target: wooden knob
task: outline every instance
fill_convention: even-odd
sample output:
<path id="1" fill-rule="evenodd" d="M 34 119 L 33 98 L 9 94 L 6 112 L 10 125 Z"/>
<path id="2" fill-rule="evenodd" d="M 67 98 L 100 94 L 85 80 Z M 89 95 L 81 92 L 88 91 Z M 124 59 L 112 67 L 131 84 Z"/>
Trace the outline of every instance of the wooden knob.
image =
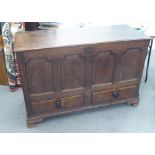
<path id="1" fill-rule="evenodd" d="M 119 97 L 119 93 L 116 91 L 114 91 L 113 90 L 112 95 L 114 98 L 118 98 Z"/>
<path id="2" fill-rule="evenodd" d="M 59 100 L 58 99 L 55 103 L 55 107 L 57 108 L 61 108 L 61 101 Z"/>

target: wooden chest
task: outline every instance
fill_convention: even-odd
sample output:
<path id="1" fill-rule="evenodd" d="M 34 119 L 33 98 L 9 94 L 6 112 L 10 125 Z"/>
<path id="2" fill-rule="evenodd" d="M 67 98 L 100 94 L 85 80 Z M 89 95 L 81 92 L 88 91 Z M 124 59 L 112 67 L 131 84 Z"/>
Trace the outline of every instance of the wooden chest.
<path id="1" fill-rule="evenodd" d="M 34 124 L 41 121 L 46 118 L 51 116 L 63 114 L 102 106 L 120 103 L 127 103 L 137 105 L 139 101 L 139 88 L 145 60 L 150 40 L 150 38 L 135 30 L 125 25 L 114 25 L 116 26 L 90 28 L 68 29 L 59 28 L 58 30 L 45 30 L 29 32 L 20 32 L 16 34 L 15 46 L 15 50 L 20 67 L 20 73 L 21 71 L 23 89 L 27 114 L 27 122 L 29 128 Z"/>

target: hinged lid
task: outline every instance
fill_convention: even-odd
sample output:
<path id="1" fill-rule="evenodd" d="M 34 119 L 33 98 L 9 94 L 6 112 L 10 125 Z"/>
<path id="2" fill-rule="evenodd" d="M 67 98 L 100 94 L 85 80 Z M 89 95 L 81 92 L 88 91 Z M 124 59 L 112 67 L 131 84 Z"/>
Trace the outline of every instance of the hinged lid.
<path id="1" fill-rule="evenodd" d="M 149 37 L 138 31 L 126 25 L 114 25 L 112 26 L 103 27 L 75 28 L 59 28 L 56 30 L 41 30 L 26 32 L 17 32 L 15 39 L 15 42 L 14 51 L 18 52 L 37 49 L 50 48 L 60 47 L 69 46 L 73 46 L 87 44 L 92 44 L 108 42 L 126 41 L 135 40 L 150 40 L 150 37 Z"/>

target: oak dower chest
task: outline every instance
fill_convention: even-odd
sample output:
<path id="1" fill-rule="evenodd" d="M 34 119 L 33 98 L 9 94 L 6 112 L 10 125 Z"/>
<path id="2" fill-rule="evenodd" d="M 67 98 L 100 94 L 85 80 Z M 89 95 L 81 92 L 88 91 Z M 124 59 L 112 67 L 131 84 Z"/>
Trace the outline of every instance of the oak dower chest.
<path id="1" fill-rule="evenodd" d="M 66 29 L 60 28 L 56 30 L 44 30 L 28 32 L 20 32 L 16 34 L 15 45 L 15 50 L 20 68 L 20 70 L 27 114 L 27 123 L 29 127 L 43 120 L 48 117 L 88 109 L 119 103 L 126 103 L 136 105 L 139 103 L 139 88 L 145 60 L 147 53 L 147 51 L 151 38 L 125 25 L 114 25 L 116 26 L 89 28 L 78 28 Z"/>

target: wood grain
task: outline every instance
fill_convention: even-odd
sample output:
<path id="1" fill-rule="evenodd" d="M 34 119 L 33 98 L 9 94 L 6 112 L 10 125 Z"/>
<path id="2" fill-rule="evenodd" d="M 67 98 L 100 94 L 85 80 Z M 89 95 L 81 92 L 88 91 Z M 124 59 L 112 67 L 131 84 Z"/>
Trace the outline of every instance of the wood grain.
<path id="1" fill-rule="evenodd" d="M 133 29 L 130 27 L 126 25 L 115 25 L 113 26 L 89 28 L 61 28 L 61 27 L 55 30 L 41 30 L 29 32 L 19 32 L 16 34 L 15 51 L 22 52 L 20 51 L 27 50 L 49 48 L 69 46 L 74 46 L 86 44 L 95 44 L 109 42 L 127 41 L 134 40 L 147 40 L 151 38 L 138 31 Z"/>

